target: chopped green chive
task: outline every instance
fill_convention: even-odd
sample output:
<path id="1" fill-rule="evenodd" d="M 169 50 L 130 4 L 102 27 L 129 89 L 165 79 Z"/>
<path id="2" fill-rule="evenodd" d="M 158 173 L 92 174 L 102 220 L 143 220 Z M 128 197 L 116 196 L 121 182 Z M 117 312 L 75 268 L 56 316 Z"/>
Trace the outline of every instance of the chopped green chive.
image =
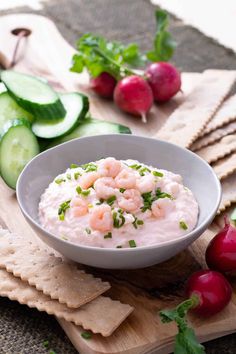
<path id="1" fill-rule="evenodd" d="M 83 189 L 79 186 L 77 186 L 76 189 L 77 193 L 80 194 L 81 194 L 82 190 Z"/>
<path id="2" fill-rule="evenodd" d="M 122 193 L 124 193 L 126 189 L 125 188 L 121 188 L 118 190 Z"/>
<path id="3" fill-rule="evenodd" d="M 124 218 L 123 213 L 117 212 L 113 212 L 113 224 L 114 228 L 121 228 L 125 223 L 125 216 Z"/>
<path id="4" fill-rule="evenodd" d="M 129 240 L 129 245 L 131 248 L 135 248 L 136 246 L 136 244 L 134 240 Z"/>
<path id="5" fill-rule="evenodd" d="M 163 177 L 164 176 L 163 173 L 156 171 L 152 171 L 152 174 L 157 177 Z"/>
<path id="6" fill-rule="evenodd" d="M 79 166 L 79 165 L 72 163 L 70 166 L 71 169 L 78 168 Z"/>
<path id="7" fill-rule="evenodd" d="M 67 175 L 66 176 L 68 180 L 71 180 L 71 174 L 67 173 Z"/>
<path id="8" fill-rule="evenodd" d="M 105 235 L 104 234 L 104 239 L 112 238 L 112 234 L 113 233 L 109 232 Z"/>
<path id="9" fill-rule="evenodd" d="M 74 175 L 74 179 L 77 180 L 80 175 L 81 177 L 81 173 L 79 172 L 75 172 Z"/>
<path id="10" fill-rule="evenodd" d="M 53 350 L 51 350 L 50 349 L 49 354 L 55 354 L 57 353 Z"/>
<path id="11" fill-rule="evenodd" d="M 60 183 L 65 182 L 65 179 L 61 178 L 59 178 L 55 180 L 56 185 L 57 184 L 62 184 Z"/>
<path id="12" fill-rule="evenodd" d="M 96 164 L 92 163 L 88 163 L 88 164 L 81 165 L 80 167 L 84 170 L 86 171 L 84 172 L 90 172 L 97 171 L 98 166 Z"/>
<path id="13" fill-rule="evenodd" d="M 135 219 L 132 224 L 133 224 L 134 228 L 137 229 L 138 227 L 139 226 L 144 224 L 144 221 L 143 220 L 139 220 L 135 215 L 134 217 Z"/>
<path id="14" fill-rule="evenodd" d="M 139 173 L 141 176 L 145 176 L 145 172 L 149 172 L 150 174 L 151 170 L 146 167 L 142 167 L 139 171 Z"/>
<path id="15" fill-rule="evenodd" d="M 156 200 L 160 199 L 161 198 L 168 198 L 172 199 L 172 196 L 170 194 L 163 192 L 158 188 L 155 193 L 155 195 L 152 195 L 152 192 L 143 193 L 142 196 L 144 205 L 143 206 L 141 209 L 142 212 L 145 212 L 147 210 L 151 210 L 152 203 Z"/>
<path id="16" fill-rule="evenodd" d="M 122 246 L 121 245 L 117 245 L 116 248 L 122 248 Z"/>
<path id="17" fill-rule="evenodd" d="M 80 193 L 82 194 L 80 195 L 87 196 L 90 194 L 90 190 L 84 190 Z"/>
<path id="18" fill-rule="evenodd" d="M 82 189 L 79 185 L 78 187 L 77 185 L 76 190 L 79 195 L 86 196 L 88 196 L 90 194 L 90 190 L 89 189 L 87 190 L 82 190 Z"/>
<path id="19" fill-rule="evenodd" d="M 134 164 L 129 166 L 129 167 L 133 169 L 138 170 L 143 167 L 141 166 L 143 165 Z"/>
<path id="20" fill-rule="evenodd" d="M 109 197 L 106 201 L 107 204 L 111 206 L 113 205 L 116 199 L 116 198 L 115 194 L 114 196 Z"/>
<path id="21" fill-rule="evenodd" d="M 188 228 L 187 224 L 183 221 L 180 221 L 179 224 L 180 228 L 184 229 L 182 230 L 187 230 Z"/>
<path id="22" fill-rule="evenodd" d="M 91 234 L 91 229 L 87 228 L 85 228 L 85 230 L 87 234 Z"/>
<path id="23" fill-rule="evenodd" d="M 70 208 L 70 204 L 71 200 L 68 200 L 66 201 L 61 204 L 60 205 L 58 211 L 58 215 L 60 220 L 62 221 L 66 218 L 65 217 L 66 210 Z"/>
<path id="24" fill-rule="evenodd" d="M 160 192 L 162 191 L 158 188 L 156 191 L 156 195 L 157 199 L 165 198 L 169 198 L 172 199 L 172 196 L 169 194 L 164 192 Z"/>
<path id="25" fill-rule="evenodd" d="M 85 331 L 81 333 L 81 337 L 85 339 L 91 339 L 92 338 L 92 334 L 89 332 Z"/>

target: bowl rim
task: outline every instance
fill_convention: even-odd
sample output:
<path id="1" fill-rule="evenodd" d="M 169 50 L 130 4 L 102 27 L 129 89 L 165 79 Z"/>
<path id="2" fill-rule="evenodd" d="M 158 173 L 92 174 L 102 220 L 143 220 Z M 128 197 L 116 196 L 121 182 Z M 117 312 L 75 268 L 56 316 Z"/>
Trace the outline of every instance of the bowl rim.
<path id="1" fill-rule="evenodd" d="M 67 245 L 73 246 L 79 249 L 83 250 L 88 250 L 101 253 L 114 251 L 113 252 L 125 253 L 130 252 L 136 252 L 136 253 L 141 251 L 165 247 L 169 245 L 173 245 L 177 243 L 181 240 L 183 241 L 189 239 L 197 233 L 200 232 L 200 234 L 205 231 L 206 227 L 210 224 L 216 214 L 221 201 L 222 191 L 221 184 L 216 174 L 210 165 L 206 161 L 196 154 L 188 149 L 166 141 L 150 137 L 136 135 L 134 134 L 101 134 L 94 136 L 87 136 L 70 140 L 59 145 L 53 147 L 44 151 L 37 155 L 30 161 L 26 165 L 22 171 L 17 181 L 16 190 L 17 201 L 18 201 L 21 210 L 26 219 L 28 219 L 34 226 L 37 229 L 42 233 L 47 235 L 50 238 L 52 238 L 61 243 Z M 102 248 L 100 247 L 83 245 L 74 243 L 68 240 L 64 240 L 46 230 L 28 214 L 22 204 L 22 199 L 20 191 L 21 187 L 22 179 L 26 171 L 29 167 L 33 161 L 52 150 L 57 150 L 57 149 L 75 142 L 75 141 L 88 140 L 92 140 L 96 137 L 103 138 L 105 139 L 114 135 L 122 139 L 124 137 L 128 137 L 132 139 L 143 139 L 149 141 L 156 141 L 162 144 L 172 146 L 172 148 L 182 151 L 184 151 L 190 155 L 195 159 L 197 159 L 202 162 L 205 166 L 211 173 L 214 179 L 216 186 L 216 192 L 218 193 L 217 200 L 216 204 L 212 211 L 205 220 L 205 221 L 186 234 L 180 237 L 169 240 L 156 244 L 131 248 Z"/>

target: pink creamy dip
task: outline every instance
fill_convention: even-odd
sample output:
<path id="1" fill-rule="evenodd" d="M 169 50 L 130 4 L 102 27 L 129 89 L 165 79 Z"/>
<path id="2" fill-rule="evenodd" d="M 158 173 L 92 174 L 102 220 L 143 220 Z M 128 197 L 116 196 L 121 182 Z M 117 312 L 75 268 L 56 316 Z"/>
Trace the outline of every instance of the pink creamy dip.
<path id="1" fill-rule="evenodd" d="M 198 217 L 198 205 L 191 191 L 183 185 L 181 176 L 168 171 L 154 168 L 133 160 L 120 161 L 111 157 L 81 166 L 73 165 L 65 173 L 58 175 L 42 195 L 39 205 L 39 219 L 42 226 L 56 236 L 74 243 L 95 247 L 112 248 L 136 247 L 153 245 L 180 237 L 188 233 L 195 227 Z"/>

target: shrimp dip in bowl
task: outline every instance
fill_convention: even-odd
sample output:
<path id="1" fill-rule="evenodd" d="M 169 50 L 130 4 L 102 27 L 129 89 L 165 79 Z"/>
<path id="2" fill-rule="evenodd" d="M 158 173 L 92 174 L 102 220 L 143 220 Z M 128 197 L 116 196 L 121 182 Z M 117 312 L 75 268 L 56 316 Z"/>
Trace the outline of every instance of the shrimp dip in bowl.
<path id="1" fill-rule="evenodd" d="M 22 212 L 42 240 L 65 256 L 80 263 L 103 268 L 139 268 L 159 263 L 173 256 L 185 248 L 201 235 L 211 222 L 219 206 L 221 191 L 219 182 L 210 166 L 196 155 L 189 151 L 169 143 L 148 138 L 126 135 L 103 135 L 73 140 L 51 149 L 37 156 L 24 168 L 17 185 L 17 196 Z"/>
<path id="2" fill-rule="evenodd" d="M 168 171 L 154 168 L 143 164 L 135 160 L 118 160 L 112 157 L 109 157 L 79 166 L 73 163 L 64 173 L 57 176 L 42 195 L 39 204 L 39 220 L 44 229 L 65 240 L 81 245 L 106 248 L 116 248 L 149 246 L 180 237 L 186 234 L 194 228 L 197 222 L 198 214 L 198 205 L 191 191 L 183 185 L 181 176 Z"/>

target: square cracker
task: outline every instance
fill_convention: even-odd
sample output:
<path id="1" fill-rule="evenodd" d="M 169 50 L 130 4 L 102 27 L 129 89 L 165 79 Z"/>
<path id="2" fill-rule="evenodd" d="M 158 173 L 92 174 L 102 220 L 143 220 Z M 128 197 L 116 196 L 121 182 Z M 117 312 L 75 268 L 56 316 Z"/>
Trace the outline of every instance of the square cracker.
<path id="1" fill-rule="evenodd" d="M 111 285 L 107 282 L 103 282 L 99 279 L 78 269 L 78 265 L 74 263 L 66 261 L 60 257 L 56 257 L 53 253 L 49 253 L 35 242 L 29 241 L 21 236 L 0 230 L 0 267 L 5 269 L 25 281 L 34 286 L 53 299 L 57 299 L 61 303 L 65 303 L 68 307 L 77 308 L 91 301 L 109 289 Z"/>
<path id="2" fill-rule="evenodd" d="M 236 153 L 233 154 L 225 157 L 226 158 L 221 159 L 214 164 L 213 163 L 212 167 L 220 180 L 222 180 L 226 178 L 235 172 L 236 172 Z M 235 187 L 231 186 L 233 187 L 231 188 L 236 188 L 236 184 Z"/>
<path id="3" fill-rule="evenodd" d="M 203 135 L 207 134 L 216 129 L 235 120 L 236 120 L 236 94 L 235 94 L 226 99 L 222 104 L 222 105 L 211 120 L 204 129 L 201 135 Z"/>
<path id="4" fill-rule="evenodd" d="M 214 130 L 208 134 L 204 135 L 203 136 L 198 138 L 191 146 L 191 150 L 195 152 L 196 151 L 213 143 L 228 135 L 236 132 L 236 121 L 234 121 L 222 127 L 215 130 Z"/>
<path id="5" fill-rule="evenodd" d="M 199 156 L 206 160 L 208 163 L 212 163 L 226 156 L 235 151 L 236 151 L 236 134 L 232 134 L 224 137 L 218 142 L 212 145 L 207 146 L 201 149 L 196 152 Z"/>
<path id="6" fill-rule="evenodd" d="M 6 270 L 0 269 L 0 296 L 7 297 L 12 300 L 18 301 L 19 303 L 27 305 L 30 307 L 36 308 L 40 311 L 45 311 L 50 315 L 54 315 L 57 317 L 81 326 L 86 330 L 90 330 L 94 333 L 99 333 L 105 336 L 111 335 L 114 331 L 129 315 L 134 310 L 130 305 L 122 304 L 121 302 L 112 300 L 108 297 L 100 296 L 89 303 L 77 309 L 68 308 L 65 304 L 62 304 L 39 291 L 35 288 L 30 286 L 25 282 L 15 277 L 10 272 L 9 274 Z"/>
<path id="7" fill-rule="evenodd" d="M 236 71 L 212 70 L 208 70 L 203 73 L 201 82 L 196 85 L 192 92 L 187 96 L 185 101 L 171 114 L 166 123 L 158 132 L 155 137 L 164 140 L 174 143 L 185 148 L 189 148 L 193 141 L 197 139 L 203 129 L 213 116 L 230 90 L 236 79 Z"/>

